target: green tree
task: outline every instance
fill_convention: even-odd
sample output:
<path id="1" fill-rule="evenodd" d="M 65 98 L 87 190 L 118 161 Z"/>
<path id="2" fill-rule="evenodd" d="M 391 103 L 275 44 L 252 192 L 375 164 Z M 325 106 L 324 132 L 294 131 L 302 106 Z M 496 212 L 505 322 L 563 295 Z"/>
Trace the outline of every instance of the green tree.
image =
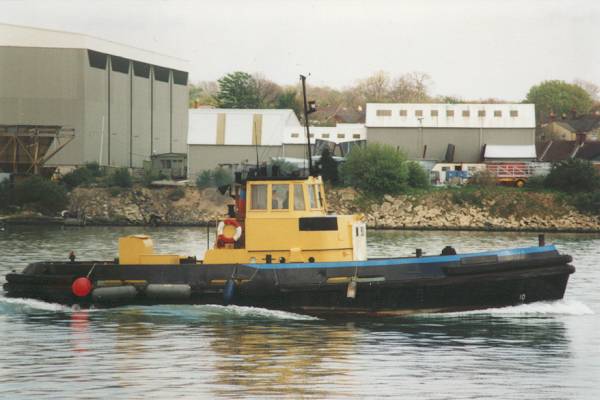
<path id="1" fill-rule="evenodd" d="M 411 161 L 407 163 L 408 165 L 408 186 L 415 188 L 427 188 L 430 184 L 430 180 L 427 171 L 416 162 Z"/>
<path id="2" fill-rule="evenodd" d="M 574 110 L 579 114 L 583 114 L 588 113 L 593 104 L 592 98 L 584 89 L 577 85 L 558 80 L 550 80 L 531 87 L 525 100 L 526 102 L 535 104 L 538 117 L 545 119 L 552 112 L 558 115 L 567 114 Z"/>
<path id="3" fill-rule="evenodd" d="M 280 109 L 293 109 L 297 116 L 301 116 L 301 107 L 300 103 L 297 98 L 297 94 L 296 90 L 292 88 L 289 88 L 282 91 L 278 96 L 275 104 L 275 108 Z"/>
<path id="4" fill-rule="evenodd" d="M 196 184 L 198 188 L 203 189 L 213 186 L 213 175 L 211 170 L 204 170 L 202 171 L 201 171 L 196 180 Z"/>
<path id="5" fill-rule="evenodd" d="M 92 183 L 97 180 L 95 179 L 103 176 L 104 172 L 100 166 L 97 162 L 90 162 L 92 163 L 87 163 L 83 166 L 75 169 L 66 174 L 62 177 L 62 181 L 70 190 L 78 186 Z"/>
<path id="6" fill-rule="evenodd" d="M 109 176 L 108 179 L 108 185 L 112 187 L 118 187 L 127 188 L 132 186 L 132 179 L 128 169 L 123 167 L 115 169 Z"/>
<path id="7" fill-rule="evenodd" d="M 376 195 L 391 194 L 397 194 L 406 190 L 408 186 L 408 168 L 405 155 L 392 147 L 392 146 L 375 143 L 371 143 L 363 147 L 356 147 L 347 157 L 346 161 L 341 167 L 341 175 L 345 183 L 349 184 L 367 193 Z"/>
<path id="8" fill-rule="evenodd" d="M 261 105 L 256 81 L 250 74 L 239 71 L 228 74 L 218 80 L 219 86 L 219 91 L 216 96 L 220 107 L 227 108 L 236 108 L 240 109 L 257 108 Z"/>
<path id="9" fill-rule="evenodd" d="M 328 147 L 324 147 L 321 153 L 321 158 L 317 163 L 317 167 L 321 174 L 324 181 L 334 184 L 338 183 L 338 163 L 334 160 Z"/>
<path id="10" fill-rule="evenodd" d="M 600 189 L 600 176 L 590 161 L 578 159 L 570 159 L 553 164 L 550 172 L 545 180 L 545 185 L 550 188 L 570 193 L 581 192 L 591 192 Z"/>
<path id="11" fill-rule="evenodd" d="M 15 205 L 22 206 L 28 206 L 45 213 L 55 213 L 68 207 L 68 200 L 66 190 L 63 186 L 46 179 L 39 176 L 32 176 L 16 183 L 14 189 L 12 199 Z"/>

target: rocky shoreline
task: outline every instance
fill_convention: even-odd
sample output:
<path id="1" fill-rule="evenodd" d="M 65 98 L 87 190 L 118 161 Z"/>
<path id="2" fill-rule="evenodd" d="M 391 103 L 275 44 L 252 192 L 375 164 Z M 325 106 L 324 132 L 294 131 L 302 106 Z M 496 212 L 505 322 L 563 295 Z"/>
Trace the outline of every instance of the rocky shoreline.
<path id="1" fill-rule="evenodd" d="M 329 211 L 337 214 L 363 213 L 368 227 L 372 229 L 446 230 L 572 232 L 600 232 L 600 217 L 581 213 L 553 194 L 521 191 L 467 191 L 463 189 L 432 191 L 416 195 L 386 196 L 380 201 L 366 200 L 351 188 L 329 190 L 328 197 Z M 17 224 L 111 225 L 116 226 L 199 226 L 214 225 L 226 210 L 226 204 L 232 204 L 233 200 L 214 189 L 199 190 L 193 187 L 165 188 L 148 188 L 139 186 L 129 189 L 101 188 L 77 188 L 69 194 L 70 205 L 67 218 L 48 216 L 26 210 L 17 214 L 0 217 L 0 223 Z"/>

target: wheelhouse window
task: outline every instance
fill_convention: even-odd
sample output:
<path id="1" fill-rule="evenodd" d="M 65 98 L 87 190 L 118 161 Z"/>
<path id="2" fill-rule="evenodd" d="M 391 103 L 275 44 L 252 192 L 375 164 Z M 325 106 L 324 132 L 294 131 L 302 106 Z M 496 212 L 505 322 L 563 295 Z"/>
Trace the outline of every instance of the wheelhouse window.
<path id="1" fill-rule="evenodd" d="M 312 184 L 308 186 L 309 190 L 309 205 L 311 209 L 315 209 L 320 208 L 322 207 L 323 201 L 321 190 L 321 185 L 319 184 Z"/>
<path id="2" fill-rule="evenodd" d="M 256 184 L 251 186 L 251 203 L 250 205 L 252 210 L 267 210 L 267 184 Z"/>
<path id="3" fill-rule="evenodd" d="M 303 190 L 303 185 L 301 184 L 294 184 L 294 210 L 299 211 L 304 211 L 306 207 L 305 202 Z"/>
<path id="4" fill-rule="evenodd" d="M 285 210 L 289 209 L 289 184 L 272 184 L 271 203 L 271 210 Z"/>
<path id="5" fill-rule="evenodd" d="M 323 199 L 322 195 L 321 186 L 320 184 L 316 184 L 315 187 L 316 194 L 317 206 L 318 208 L 322 208 L 323 204 Z"/>
<path id="6" fill-rule="evenodd" d="M 310 208 L 312 209 L 317 208 L 317 206 L 316 199 L 317 199 L 315 191 L 315 185 L 311 184 L 312 185 L 308 185 L 309 203 Z"/>

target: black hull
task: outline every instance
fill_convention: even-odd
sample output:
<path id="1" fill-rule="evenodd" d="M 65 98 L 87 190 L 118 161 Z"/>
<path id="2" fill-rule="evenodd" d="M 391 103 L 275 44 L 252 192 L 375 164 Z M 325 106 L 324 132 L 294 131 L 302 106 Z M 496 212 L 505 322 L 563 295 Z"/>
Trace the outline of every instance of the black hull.
<path id="1" fill-rule="evenodd" d="M 569 276 L 575 269 L 569 263 L 572 257 L 559 254 L 551 245 L 545 251 L 514 255 L 495 254 L 377 260 L 347 265 L 336 263 L 307 264 L 231 265 L 208 265 L 194 264 L 171 266 L 137 266 L 117 265 L 106 262 L 46 263 L 32 263 L 21 273 L 8 274 L 4 288 L 8 296 L 32 298 L 69 305 L 109 307 L 130 304 L 148 305 L 161 304 L 231 304 L 282 310 L 315 315 L 405 315 L 415 313 L 482 309 L 548 300 L 557 300 L 563 297 Z M 89 296 L 77 297 L 71 293 L 71 285 L 75 278 L 88 276 L 96 288 Z M 354 298 L 348 298 L 348 286 L 350 281 L 356 281 L 356 294 Z"/>

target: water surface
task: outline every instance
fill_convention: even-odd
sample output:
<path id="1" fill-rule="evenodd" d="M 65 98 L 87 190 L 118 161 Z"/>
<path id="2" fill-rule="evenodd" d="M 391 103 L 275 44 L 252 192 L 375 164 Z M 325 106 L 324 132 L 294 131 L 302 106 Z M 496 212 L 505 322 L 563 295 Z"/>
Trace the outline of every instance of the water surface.
<path id="1" fill-rule="evenodd" d="M 264 398 L 372 398 L 393 397 L 435 399 L 458 398 L 537 399 L 600 399 L 600 302 L 599 285 L 600 235 L 553 234 L 546 239 L 573 256 L 577 271 L 571 278 L 564 300 L 473 312 L 381 319 L 323 320 L 291 313 L 244 307 L 184 306 L 124 307 L 106 310 L 77 311 L 58 305 L 31 300 L 0 298 L 0 398 L 15 399 L 48 398 Z M 152 236 L 158 251 L 201 256 L 207 245 L 205 228 L 82 228 L 12 227 L 0 233 L 0 275 L 23 267 L 30 261 L 65 259 L 73 249 L 79 259 L 110 259 L 116 255 L 116 241 L 121 235 L 145 232 Z M 371 256 L 411 255 L 417 247 L 432 255 L 449 243 L 460 252 L 533 245 L 538 242 L 534 234 L 459 232 L 415 232 L 381 231 L 369 233 L 369 252 Z"/>

